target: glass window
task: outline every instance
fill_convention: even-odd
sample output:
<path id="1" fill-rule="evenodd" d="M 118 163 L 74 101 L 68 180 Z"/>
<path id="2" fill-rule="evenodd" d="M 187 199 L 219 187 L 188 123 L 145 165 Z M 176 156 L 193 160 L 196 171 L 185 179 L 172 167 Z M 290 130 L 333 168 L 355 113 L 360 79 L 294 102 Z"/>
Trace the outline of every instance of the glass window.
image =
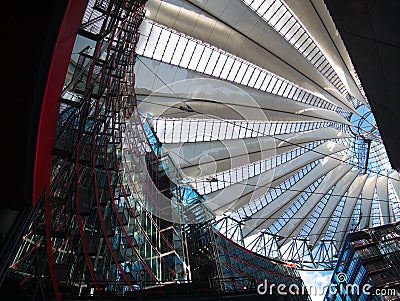
<path id="1" fill-rule="evenodd" d="M 233 137 L 232 138 L 233 134 L 233 125 L 231 123 L 227 123 L 227 128 L 226 130 L 224 139 L 232 139 Z"/>
<path id="2" fill-rule="evenodd" d="M 312 51 L 316 50 L 317 48 L 317 47 L 314 43 L 310 43 L 308 47 L 304 50 L 303 55 L 308 59 L 312 58 L 311 57 L 310 55 Z"/>
<path id="3" fill-rule="evenodd" d="M 233 81 L 236 77 L 239 70 L 241 66 L 241 62 L 237 60 L 236 59 L 229 73 L 229 76 L 227 78 L 228 80 Z"/>
<path id="4" fill-rule="evenodd" d="M 242 78 L 243 79 L 245 74 L 248 67 L 248 65 L 244 63 L 242 63 L 237 73 L 235 78 L 234 79 L 235 82 L 240 83 L 242 82 Z"/>
<path id="5" fill-rule="evenodd" d="M 223 70 L 228 57 L 223 53 L 221 53 L 219 57 L 215 67 L 213 71 L 213 76 L 220 77 L 222 70 Z"/>
<path id="6" fill-rule="evenodd" d="M 179 36 L 177 34 L 173 33 L 170 36 L 170 37 L 166 46 L 165 52 L 162 60 L 165 62 L 170 63 L 171 60 L 174 53 L 174 51 L 177 45 L 179 40 Z"/>
<path id="7" fill-rule="evenodd" d="M 261 89 L 261 87 L 267 75 L 265 72 L 261 72 L 257 80 L 255 86 L 254 84 L 254 88 L 259 89 Z"/>
<path id="8" fill-rule="evenodd" d="M 318 47 L 315 47 L 309 54 L 307 57 L 310 61 L 312 64 L 313 62 L 313 60 L 315 57 L 319 52 L 319 51 Z"/>
<path id="9" fill-rule="evenodd" d="M 202 44 L 197 44 L 192 56 L 190 62 L 188 66 L 188 68 L 192 70 L 196 70 L 197 67 L 200 60 L 205 47 L 206 46 L 200 45 Z"/>
<path id="10" fill-rule="evenodd" d="M 196 71 L 201 72 L 203 73 L 207 65 L 211 55 L 212 51 L 209 47 L 205 47 L 203 51 L 203 53 L 201 58 L 196 69 Z"/>
<path id="11" fill-rule="evenodd" d="M 311 59 L 311 63 L 315 65 L 316 65 L 317 61 L 321 59 L 322 55 L 322 53 L 318 50 L 317 54 Z"/>
<path id="12" fill-rule="evenodd" d="M 292 15 L 286 24 L 285 23 L 281 30 L 281 34 L 286 38 L 288 34 L 288 33 L 292 27 L 293 27 L 295 23 L 296 25 L 296 20 Z"/>
<path id="13" fill-rule="evenodd" d="M 271 17 L 275 14 L 282 5 L 280 2 L 281 1 L 275 1 L 271 6 L 266 12 L 263 16 L 263 18 L 269 22 L 271 21 Z"/>
<path id="14" fill-rule="evenodd" d="M 295 97 L 294 99 L 294 95 L 297 90 L 297 88 L 293 86 L 292 86 L 289 92 L 287 97 L 295 100 L 297 99 Z"/>
<path id="15" fill-rule="evenodd" d="M 282 35 L 282 30 L 285 25 L 292 19 L 292 17 L 289 11 L 285 10 L 285 12 L 275 26 L 275 27 Z"/>
<path id="16" fill-rule="evenodd" d="M 308 36 L 304 31 L 304 34 L 295 42 L 294 46 L 299 49 L 308 38 Z"/>
<path id="17" fill-rule="evenodd" d="M 268 87 L 267 85 L 266 91 L 272 93 L 272 91 L 277 81 L 277 78 L 276 77 L 272 77 L 270 82 L 268 83 Z"/>
<path id="18" fill-rule="evenodd" d="M 161 33 L 161 28 L 158 27 L 153 25 L 152 28 L 149 38 L 148 38 L 146 46 L 144 50 L 144 56 L 151 57 L 152 57 L 159 38 Z"/>
<path id="19" fill-rule="evenodd" d="M 301 26 L 296 22 L 297 23 L 294 23 L 292 27 L 290 29 L 285 35 L 285 37 L 289 42 L 295 34 L 300 30 Z"/>
<path id="20" fill-rule="evenodd" d="M 312 41 L 308 36 L 307 38 L 301 46 L 300 45 L 299 51 L 305 55 L 304 51 L 305 53 L 305 49 L 306 50 L 310 47 L 311 49 L 310 45 L 314 44 L 313 43 Z"/>
<path id="21" fill-rule="evenodd" d="M 214 136 L 214 135 L 213 131 L 215 122 L 213 121 L 206 121 L 205 124 L 205 141 L 210 141 L 212 140 L 212 136 Z"/>
<path id="22" fill-rule="evenodd" d="M 185 51 L 183 55 L 182 60 L 180 65 L 185 68 L 187 68 L 189 64 L 193 54 L 196 47 L 196 43 L 190 40 L 189 40 L 186 47 Z"/>
<path id="23" fill-rule="evenodd" d="M 290 42 L 294 45 L 296 46 L 296 44 L 300 38 L 304 36 L 305 34 L 305 32 L 303 28 L 299 28 L 299 30 L 295 32 L 295 34 L 290 38 Z"/>
<path id="24" fill-rule="evenodd" d="M 278 92 L 283 83 L 284 82 L 280 79 L 277 79 L 277 80 L 274 87 L 273 88 L 272 93 L 274 94 L 278 94 Z"/>
<path id="25" fill-rule="evenodd" d="M 177 65 L 179 64 L 183 55 L 183 53 L 186 47 L 188 40 L 182 37 L 180 37 L 173 56 L 171 62 L 172 64 Z"/>
<path id="26" fill-rule="evenodd" d="M 248 66 L 248 67 L 242 81 L 243 86 L 244 85 L 248 85 L 249 82 L 255 70 L 255 68 L 251 66 Z"/>
<path id="27" fill-rule="evenodd" d="M 257 7 L 259 8 L 256 8 L 257 13 L 262 16 L 262 15 L 266 14 L 265 13 L 269 8 L 274 1 L 275 0 L 264 0 L 262 4 Z M 255 7 L 255 5 L 253 6 L 252 4 L 252 7 Z"/>
<path id="28" fill-rule="evenodd" d="M 181 137 L 181 142 L 187 142 L 189 140 L 190 132 L 190 127 L 191 123 L 187 121 L 183 121 L 185 122 L 182 122 Z"/>
<path id="29" fill-rule="evenodd" d="M 225 67 L 224 65 L 221 75 L 222 80 L 223 79 L 227 79 L 227 78 L 232 67 L 235 62 L 234 58 L 228 57 L 226 61 Z"/>
<path id="30" fill-rule="evenodd" d="M 210 57 L 209 61 L 205 70 L 205 73 L 210 75 L 212 74 L 218 60 L 220 55 L 220 53 L 216 51 L 212 51 L 212 53 Z"/>
<path id="31" fill-rule="evenodd" d="M 295 100 L 299 99 L 299 96 L 302 91 L 301 90 L 297 88 L 293 96 L 293 100 L 294 98 Z"/>

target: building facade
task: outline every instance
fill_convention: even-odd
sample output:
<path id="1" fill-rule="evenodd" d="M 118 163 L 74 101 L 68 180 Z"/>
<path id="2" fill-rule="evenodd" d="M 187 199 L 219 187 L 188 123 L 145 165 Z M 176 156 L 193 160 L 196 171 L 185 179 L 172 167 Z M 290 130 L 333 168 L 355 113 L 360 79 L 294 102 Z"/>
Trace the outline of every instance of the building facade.
<path id="1" fill-rule="evenodd" d="M 331 282 L 331 286 L 325 297 L 326 300 L 396 300 L 400 299 L 400 223 L 396 223 L 368 229 L 350 233 L 347 237 L 339 256 L 337 265 L 334 272 Z"/>

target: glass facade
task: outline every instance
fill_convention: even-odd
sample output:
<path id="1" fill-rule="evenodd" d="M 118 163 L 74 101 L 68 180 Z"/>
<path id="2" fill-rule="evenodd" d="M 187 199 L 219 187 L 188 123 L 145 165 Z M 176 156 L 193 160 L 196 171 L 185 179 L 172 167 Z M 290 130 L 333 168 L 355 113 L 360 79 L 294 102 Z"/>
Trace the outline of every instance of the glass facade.
<path id="1" fill-rule="evenodd" d="M 331 280 L 330 289 L 325 296 L 325 300 L 398 300 L 400 297 L 400 223 L 395 223 L 351 233 L 347 235 L 339 256 L 337 265 Z"/>
<path id="2" fill-rule="evenodd" d="M 254 293 L 265 290 L 267 295 L 262 297 L 269 298 L 278 297 L 285 300 L 311 300 L 297 269 L 293 264 L 271 259 L 251 251 L 236 243 L 220 233 L 218 226 L 211 223 L 207 223 L 202 225 L 192 225 L 187 228 L 190 264 L 192 268 L 192 277 L 193 281 L 205 281 L 211 283 L 216 288 L 221 291 L 230 292 L 250 292 Z M 277 291 L 278 285 L 281 285 L 283 293 L 279 295 Z M 289 289 L 292 286 L 294 288 L 291 292 Z"/>

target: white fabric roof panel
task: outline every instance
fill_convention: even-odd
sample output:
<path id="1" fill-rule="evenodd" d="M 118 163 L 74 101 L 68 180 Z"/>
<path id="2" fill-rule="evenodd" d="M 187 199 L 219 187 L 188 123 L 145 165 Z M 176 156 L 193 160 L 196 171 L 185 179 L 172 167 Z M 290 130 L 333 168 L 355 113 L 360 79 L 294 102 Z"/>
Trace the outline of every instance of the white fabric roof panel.
<path id="1" fill-rule="evenodd" d="M 240 219 L 244 236 L 249 239 L 258 233 L 275 233 L 281 238 L 276 244 L 283 250 L 288 243 L 295 245 L 295 239 L 306 239 L 314 248 L 331 239 L 336 247 L 340 246 L 346 234 L 350 231 L 399 220 L 400 178 L 397 171 L 391 170 L 385 149 L 373 119 L 368 115 L 369 105 L 345 47 L 323 2 L 319 0 L 262 0 L 255 2 L 251 0 L 171 0 L 165 1 L 151 0 L 146 3 L 145 19 L 140 28 L 141 33 L 137 49 L 138 59 L 135 64 L 135 87 L 139 110 L 162 149 L 162 156 L 168 155 L 186 184 L 203 196 L 210 212 L 227 215 Z M 364 137 L 370 126 L 375 127 L 374 135 Z"/>
<path id="2" fill-rule="evenodd" d="M 281 36 L 273 30 L 254 13 L 247 15 L 252 18 L 247 21 L 254 25 L 250 32 L 244 33 L 240 32 L 232 25 L 239 17 L 235 14 L 221 14 L 225 18 L 220 21 L 196 13 L 159 0 L 150 0 L 146 5 L 146 17 L 151 20 L 226 51 L 268 70 L 305 88 L 318 94 L 322 97 L 349 110 L 354 110 L 343 96 L 301 55 L 291 47 L 288 47 L 288 42 Z M 224 5 L 229 5 L 229 10 L 235 5 L 240 5 L 239 12 L 249 8 L 243 3 L 239 1 L 224 1 Z M 213 5 L 217 3 L 209 1 Z M 262 37 L 261 41 L 257 40 Z"/>

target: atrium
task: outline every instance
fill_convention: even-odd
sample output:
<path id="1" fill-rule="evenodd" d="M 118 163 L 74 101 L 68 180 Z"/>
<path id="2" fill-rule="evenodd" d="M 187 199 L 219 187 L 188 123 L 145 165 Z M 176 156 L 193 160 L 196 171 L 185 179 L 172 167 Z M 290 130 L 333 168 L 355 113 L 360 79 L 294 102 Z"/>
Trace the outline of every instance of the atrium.
<path id="1" fill-rule="evenodd" d="M 397 103 L 395 94 L 400 85 L 394 70 L 400 65 L 397 15 L 400 5 L 390 0 L 381 7 L 367 1 L 293 0 L 87 0 L 65 0 L 22 13 L 31 27 L 22 22 L 7 36 L 13 43 L 21 32 L 33 46 L 31 62 L 10 62 L 10 68 L 26 68 L 27 74 L 21 79 L 10 76 L 10 84 L 22 83 L 27 87 L 10 107 L 4 127 L 18 150 L 8 150 L 6 166 L 10 171 L 4 191 L 6 200 L 16 200 L 2 205 L 0 288 L 7 296 L 54 300 L 111 296 L 152 300 L 193 296 L 202 300 L 209 294 L 217 299 L 261 298 L 257 288 L 265 282 L 305 287 L 298 271 L 337 271 L 338 256 L 348 242 L 348 234 L 400 222 L 400 190 Z M 311 300 L 305 292 L 287 299 Z M 10 51 L 15 55 L 24 51 L 18 48 Z M 271 294 L 279 300 L 279 290 Z M 7 98 L 15 97 L 15 90 Z"/>

